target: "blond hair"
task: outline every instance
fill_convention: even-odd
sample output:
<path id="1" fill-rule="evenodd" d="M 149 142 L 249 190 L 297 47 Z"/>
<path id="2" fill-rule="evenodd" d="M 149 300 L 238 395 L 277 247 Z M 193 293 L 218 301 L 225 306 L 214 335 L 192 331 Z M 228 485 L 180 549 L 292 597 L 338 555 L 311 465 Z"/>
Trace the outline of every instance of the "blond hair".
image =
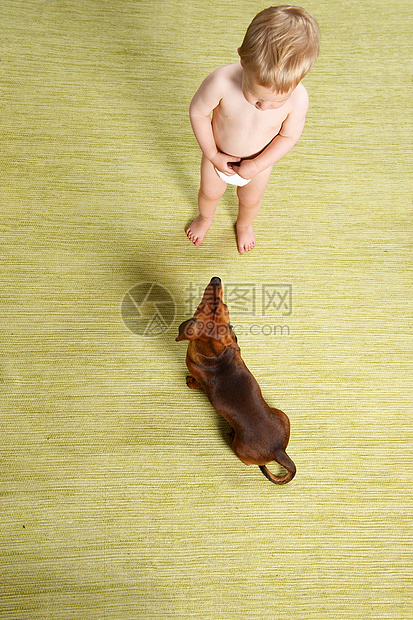
<path id="1" fill-rule="evenodd" d="M 314 64 L 318 56 L 320 45 L 320 32 L 316 20 L 304 8 L 287 5 L 268 8 L 257 14 L 248 28 L 242 44 L 238 51 L 244 68 L 254 74 L 254 79 L 263 87 L 271 88 L 280 93 L 288 92 L 294 89 Z"/>

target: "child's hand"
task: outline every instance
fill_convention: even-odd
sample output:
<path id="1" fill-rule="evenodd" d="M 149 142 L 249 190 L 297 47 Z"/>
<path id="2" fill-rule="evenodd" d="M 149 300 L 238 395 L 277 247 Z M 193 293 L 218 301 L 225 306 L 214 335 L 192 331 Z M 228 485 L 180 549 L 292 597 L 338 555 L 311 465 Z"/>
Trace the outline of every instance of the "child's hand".
<path id="1" fill-rule="evenodd" d="M 219 171 L 225 174 L 230 176 L 236 174 L 237 170 L 232 169 L 231 163 L 235 164 L 241 161 L 241 158 L 228 155 L 224 153 L 218 152 L 210 161 Z"/>
<path id="2" fill-rule="evenodd" d="M 235 166 L 235 170 L 242 178 L 247 179 L 253 179 L 260 171 L 257 164 L 256 164 L 254 159 L 247 160 L 243 160 L 240 164 Z"/>

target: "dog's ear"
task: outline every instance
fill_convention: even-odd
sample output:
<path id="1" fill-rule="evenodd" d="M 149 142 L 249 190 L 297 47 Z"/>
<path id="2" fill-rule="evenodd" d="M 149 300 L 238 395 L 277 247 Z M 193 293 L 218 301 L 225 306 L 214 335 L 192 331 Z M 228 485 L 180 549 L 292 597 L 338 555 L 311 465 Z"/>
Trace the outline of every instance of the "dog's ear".
<path id="1" fill-rule="evenodd" d="M 199 322 L 196 318 L 192 318 L 185 321 L 179 326 L 179 334 L 175 341 L 190 340 L 194 340 L 198 338 L 201 330 L 199 328 Z"/>

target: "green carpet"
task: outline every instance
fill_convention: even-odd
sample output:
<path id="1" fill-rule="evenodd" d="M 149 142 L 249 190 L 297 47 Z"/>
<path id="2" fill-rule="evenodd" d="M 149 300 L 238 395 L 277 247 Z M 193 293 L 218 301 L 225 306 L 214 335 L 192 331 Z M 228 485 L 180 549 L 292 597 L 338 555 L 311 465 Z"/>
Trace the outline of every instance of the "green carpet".
<path id="1" fill-rule="evenodd" d="M 183 231 L 196 212 L 200 154 L 188 120 L 189 101 L 203 78 L 214 68 L 237 60 L 236 51 L 253 16 L 269 4 L 248 0 L 203 2 L 180 0 L 1 0 L 1 84 L 1 327 L 2 335 L 0 619 L 12 620 L 360 620 L 406 620 L 412 618 L 411 543 L 412 406 L 411 267 L 411 111 L 412 39 L 411 2 L 313 0 L 303 5 L 317 17 L 322 31 L 322 51 L 317 64 L 304 81 L 311 97 L 307 124 L 299 144 L 276 165 L 256 224 L 257 246 L 249 255 L 238 255 L 233 228 L 237 210 L 235 191 L 229 187 L 203 245 L 196 249 Z M 186 389 L 185 344 L 175 342 L 179 323 L 190 315 L 210 277 L 220 275 L 245 362 L 256 377 L 269 404 L 285 410 L 291 421 L 290 455 L 297 465 L 297 477 L 283 488 L 270 484 L 256 467 L 246 467 L 233 455 L 227 440 L 228 428 L 201 393 Z M 129 330 L 121 317 L 122 300 L 127 298 L 135 323 Z M 154 299 L 143 303 L 141 283 L 154 283 Z M 163 315 L 163 286 L 177 308 Z"/>

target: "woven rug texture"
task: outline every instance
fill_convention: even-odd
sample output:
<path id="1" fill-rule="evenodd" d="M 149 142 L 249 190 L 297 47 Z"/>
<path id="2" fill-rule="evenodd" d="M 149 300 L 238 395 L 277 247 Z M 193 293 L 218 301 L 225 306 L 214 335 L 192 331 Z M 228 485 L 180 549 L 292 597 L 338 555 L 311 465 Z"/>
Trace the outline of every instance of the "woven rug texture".
<path id="1" fill-rule="evenodd" d="M 412 9 L 410 1 L 309 0 L 304 6 L 318 19 L 322 34 L 321 57 L 303 81 L 311 97 L 306 126 L 298 145 L 276 165 L 255 225 L 257 247 L 242 257 L 237 251 L 234 227 L 237 214 L 236 192 L 229 186 L 202 247 L 194 248 L 184 230 L 197 212 L 200 154 L 188 117 L 189 102 L 204 77 L 217 67 L 234 62 L 248 23 L 267 3 L 249 0 L 4 0 L 0 3 L 1 43 L 1 300 L 1 471 L 0 620 L 412 620 L 412 256 Z M 185 343 L 175 342 L 180 322 L 190 317 L 211 277 L 219 275 L 245 363 L 256 377 L 269 404 L 287 412 L 292 427 L 288 453 L 298 466 L 295 480 L 284 486 L 272 485 L 255 466 L 247 467 L 232 453 L 228 438 L 229 425 L 214 411 L 203 392 L 186 388 Z"/>

